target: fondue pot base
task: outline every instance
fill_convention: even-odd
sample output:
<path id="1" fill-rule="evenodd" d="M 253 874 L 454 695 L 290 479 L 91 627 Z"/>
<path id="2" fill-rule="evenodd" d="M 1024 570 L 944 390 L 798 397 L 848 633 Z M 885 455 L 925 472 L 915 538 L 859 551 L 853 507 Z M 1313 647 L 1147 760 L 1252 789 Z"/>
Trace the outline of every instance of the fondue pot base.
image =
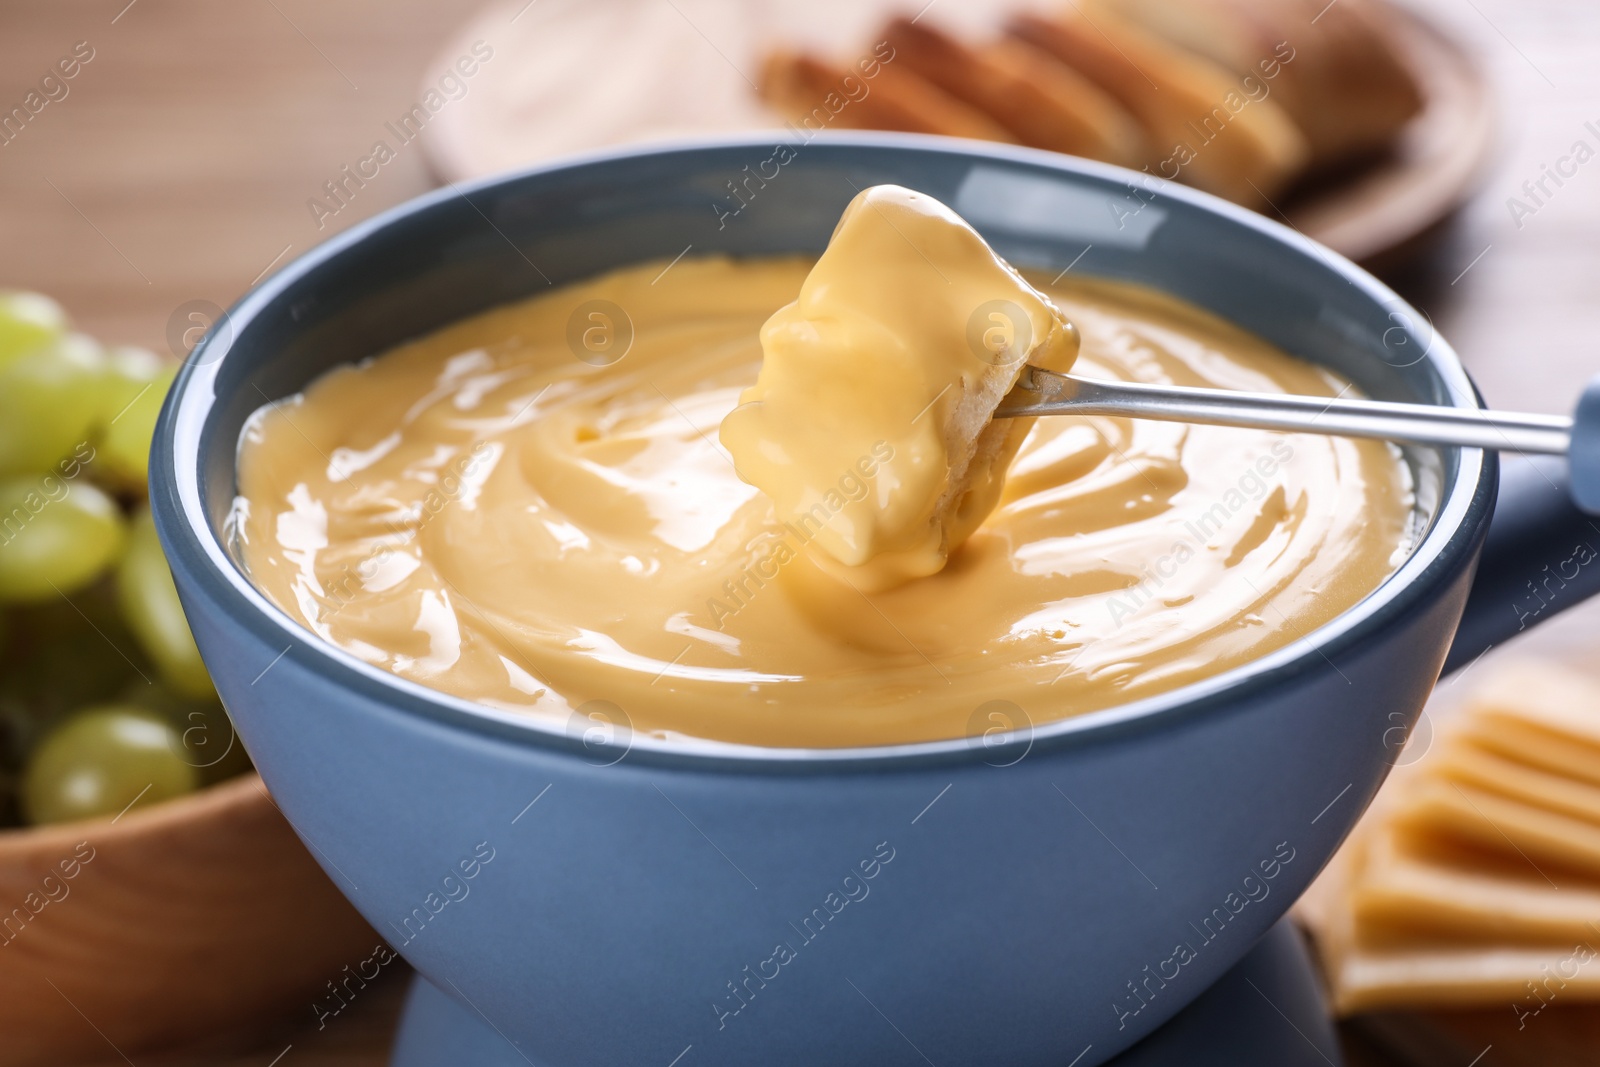
<path id="1" fill-rule="evenodd" d="M 1280 921 L 1236 966 L 1171 1020 L 1136 1045 L 1106 1063 L 1112 1067 L 1344 1067 L 1336 1037 L 1305 943 L 1288 919 Z M 537 1058 L 526 1055 L 477 1013 L 419 975 L 414 977 L 389 1067 L 435 1067 L 443 1063 L 470 1063 L 478 1067 L 544 1067 Z M 1073 1067 L 1097 1062 L 1090 1047 Z M 690 1062 L 692 1045 L 677 1066 Z"/>

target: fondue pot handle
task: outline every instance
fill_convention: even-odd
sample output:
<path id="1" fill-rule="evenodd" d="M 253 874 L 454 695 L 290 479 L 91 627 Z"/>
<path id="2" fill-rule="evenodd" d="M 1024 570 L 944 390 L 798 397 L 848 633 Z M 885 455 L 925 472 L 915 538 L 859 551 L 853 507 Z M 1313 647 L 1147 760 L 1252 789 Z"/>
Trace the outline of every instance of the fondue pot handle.
<path id="1" fill-rule="evenodd" d="M 1600 375 L 1591 380 L 1581 397 L 1575 413 L 1568 455 L 1571 468 L 1571 488 L 1573 499 L 1582 510 L 1591 514 L 1600 514 Z"/>
<path id="2" fill-rule="evenodd" d="M 1445 674 L 1470 664 L 1490 648 L 1600 592 L 1600 514 L 1600 467 L 1600 381 L 1598 377 L 1585 391 L 1576 414 L 1570 460 L 1557 457 L 1503 457 L 1498 498 L 1467 605 L 1445 665 Z"/>

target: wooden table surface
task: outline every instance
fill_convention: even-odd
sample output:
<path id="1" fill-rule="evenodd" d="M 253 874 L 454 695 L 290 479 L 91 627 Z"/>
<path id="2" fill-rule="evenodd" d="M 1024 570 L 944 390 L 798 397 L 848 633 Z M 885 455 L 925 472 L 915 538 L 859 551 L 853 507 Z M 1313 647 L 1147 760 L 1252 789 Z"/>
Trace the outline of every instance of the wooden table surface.
<path id="1" fill-rule="evenodd" d="M 59 100 L 51 101 L 0 153 L 0 286 L 36 287 L 61 299 L 82 327 L 105 340 L 169 349 L 192 301 L 227 305 L 268 271 L 347 225 L 428 189 L 431 183 L 416 144 L 405 147 L 339 216 L 320 226 L 307 204 L 340 169 L 366 154 L 388 120 L 409 108 L 440 40 L 468 11 L 444 0 L 243 0 L 226 4 L 193 0 L 57 0 L 0 5 L 0 104 L 6 112 L 81 41 L 94 52 Z M 1536 205 L 1520 188 L 1581 138 L 1600 147 L 1600 80 L 1600 6 L 1584 0 L 1412 0 L 1467 42 L 1496 78 L 1503 104 L 1503 144 L 1481 193 L 1434 256 L 1396 282 L 1460 350 L 1493 405 L 1536 411 L 1564 411 L 1600 362 L 1600 161 L 1589 164 Z M 309 1065 L 381 1064 L 403 983 L 393 979 L 320 1031 L 300 1020 L 265 1020 L 259 1034 L 221 1036 L 187 1053 L 137 1058 L 141 1066 L 210 1063 Z M 1591 648 L 1600 629 L 1600 607 L 1574 612 L 1524 641 L 1569 652 Z M 1483 1057 L 1482 1067 L 1517 1062 L 1512 1035 Z M 1516 219 L 1507 200 L 1516 195 L 1535 210 Z M 1360 1063 L 1386 1062 L 1356 1050 Z"/>

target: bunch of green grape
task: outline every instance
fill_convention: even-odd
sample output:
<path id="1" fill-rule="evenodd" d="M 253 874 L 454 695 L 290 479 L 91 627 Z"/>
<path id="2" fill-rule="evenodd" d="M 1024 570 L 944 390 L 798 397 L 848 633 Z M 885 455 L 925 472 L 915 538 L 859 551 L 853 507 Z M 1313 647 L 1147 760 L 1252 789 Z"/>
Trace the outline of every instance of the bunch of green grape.
<path id="1" fill-rule="evenodd" d="M 0 291 L 0 824 L 39 824 L 102 816 L 186 793 L 249 767 L 188 630 L 147 506 L 147 463 L 155 422 L 178 365 L 141 348 L 106 348 L 70 328 L 62 308 L 46 296 Z"/>

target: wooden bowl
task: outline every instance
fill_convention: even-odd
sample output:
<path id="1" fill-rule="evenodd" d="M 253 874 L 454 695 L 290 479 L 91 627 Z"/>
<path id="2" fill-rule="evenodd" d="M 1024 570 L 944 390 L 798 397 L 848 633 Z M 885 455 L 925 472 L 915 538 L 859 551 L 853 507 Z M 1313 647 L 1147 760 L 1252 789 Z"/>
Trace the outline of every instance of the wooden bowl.
<path id="1" fill-rule="evenodd" d="M 147 1048 L 300 1011 L 310 1020 L 330 997 L 329 986 L 372 955 L 381 940 L 326 877 L 273 803 L 258 775 L 250 773 L 182 798 L 99 821 L 0 832 L 0 1067 L 16 1067 L 121 1058 Z"/>

